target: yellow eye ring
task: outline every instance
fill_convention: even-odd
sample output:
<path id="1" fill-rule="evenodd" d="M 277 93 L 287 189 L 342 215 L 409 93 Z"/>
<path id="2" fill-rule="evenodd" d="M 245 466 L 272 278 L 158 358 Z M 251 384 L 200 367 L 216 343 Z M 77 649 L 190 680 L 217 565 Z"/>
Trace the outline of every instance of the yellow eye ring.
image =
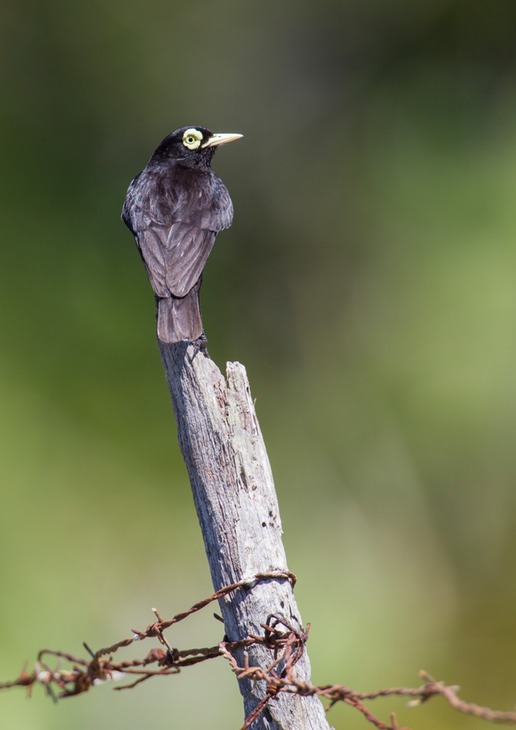
<path id="1" fill-rule="evenodd" d="M 193 129 L 188 129 L 184 132 L 182 140 L 184 146 L 191 150 L 198 149 L 202 141 L 203 137 L 202 133 L 199 130 L 191 128 Z"/>

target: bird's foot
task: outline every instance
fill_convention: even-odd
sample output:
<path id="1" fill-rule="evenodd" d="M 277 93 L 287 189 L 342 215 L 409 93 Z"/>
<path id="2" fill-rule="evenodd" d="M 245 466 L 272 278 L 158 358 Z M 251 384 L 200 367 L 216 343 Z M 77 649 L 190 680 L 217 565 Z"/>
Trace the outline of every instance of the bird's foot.
<path id="1" fill-rule="evenodd" d="M 190 343 L 201 353 L 206 357 L 210 357 L 207 349 L 208 339 L 203 331 L 200 337 Z"/>

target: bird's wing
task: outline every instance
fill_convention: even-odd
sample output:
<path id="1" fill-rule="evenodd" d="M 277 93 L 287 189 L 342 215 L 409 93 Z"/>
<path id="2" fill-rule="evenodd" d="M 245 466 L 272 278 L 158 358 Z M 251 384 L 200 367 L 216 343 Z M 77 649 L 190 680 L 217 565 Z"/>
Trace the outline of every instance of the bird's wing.
<path id="1" fill-rule="evenodd" d="M 161 226 L 150 226 L 135 233 L 136 242 L 145 266 L 150 281 L 154 291 L 158 297 L 164 298 L 170 296 L 170 292 L 167 288 L 165 270 L 165 242 L 167 238 L 168 228 Z"/>
<path id="2" fill-rule="evenodd" d="M 215 241 L 216 232 L 195 226 L 188 223 L 178 222 L 172 224 L 169 230 L 165 255 L 165 263 L 166 283 L 170 291 L 177 297 L 182 297 L 186 295 L 199 279 Z"/>
<path id="3" fill-rule="evenodd" d="M 185 297 L 199 279 L 215 241 L 216 232 L 199 228 L 188 223 L 176 222 L 169 227 L 153 225 L 138 233 L 137 241 L 153 288 L 158 297 L 168 297 L 170 293 L 177 297 Z"/>
<path id="4" fill-rule="evenodd" d="M 217 232 L 232 225 L 233 208 L 229 194 L 221 180 L 211 171 L 202 174 L 196 170 L 174 168 L 166 178 L 157 178 L 159 186 L 156 192 L 156 180 L 150 172 L 138 175 L 129 188 L 123 211 L 123 218 L 134 234 L 155 293 L 162 298 L 171 296 L 185 297 L 198 280 L 213 246 Z"/>
<path id="5" fill-rule="evenodd" d="M 191 221 L 194 222 L 202 228 L 217 232 L 230 227 L 233 219 L 233 205 L 227 189 L 220 179 L 212 172 L 209 187 L 199 186 L 197 193 L 197 202 L 194 197 L 191 204 L 194 209 Z M 183 215 L 180 219 L 184 220 Z"/>

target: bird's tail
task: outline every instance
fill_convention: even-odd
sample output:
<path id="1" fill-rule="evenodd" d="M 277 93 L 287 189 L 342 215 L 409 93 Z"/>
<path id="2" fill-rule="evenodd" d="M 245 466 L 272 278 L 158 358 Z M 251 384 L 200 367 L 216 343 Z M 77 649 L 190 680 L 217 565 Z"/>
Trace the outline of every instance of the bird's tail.
<path id="1" fill-rule="evenodd" d="M 199 297 L 200 282 L 197 283 L 184 298 L 171 297 L 165 298 L 157 298 L 157 334 L 160 341 L 171 343 L 185 340 L 190 341 L 198 339 L 203 334 L 203 327 L 200 314 Z"/>

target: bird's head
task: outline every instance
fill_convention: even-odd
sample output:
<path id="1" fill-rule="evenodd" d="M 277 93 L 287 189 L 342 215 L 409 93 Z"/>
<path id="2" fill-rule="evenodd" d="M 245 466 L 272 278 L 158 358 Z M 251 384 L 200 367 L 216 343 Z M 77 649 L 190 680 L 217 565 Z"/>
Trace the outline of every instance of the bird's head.
<path id="1" fill-rule="evenodd" d="M 219 145 L 225 144 L 236 140 L 244 136 L 237 133 L 214 133 L 205 127 L 183 127 L 168 135 L 160 144 L 153 155 L 152 160 L 174 160 L 193 167 L 204 167 L 209 166 L 214 153 Z"/>

